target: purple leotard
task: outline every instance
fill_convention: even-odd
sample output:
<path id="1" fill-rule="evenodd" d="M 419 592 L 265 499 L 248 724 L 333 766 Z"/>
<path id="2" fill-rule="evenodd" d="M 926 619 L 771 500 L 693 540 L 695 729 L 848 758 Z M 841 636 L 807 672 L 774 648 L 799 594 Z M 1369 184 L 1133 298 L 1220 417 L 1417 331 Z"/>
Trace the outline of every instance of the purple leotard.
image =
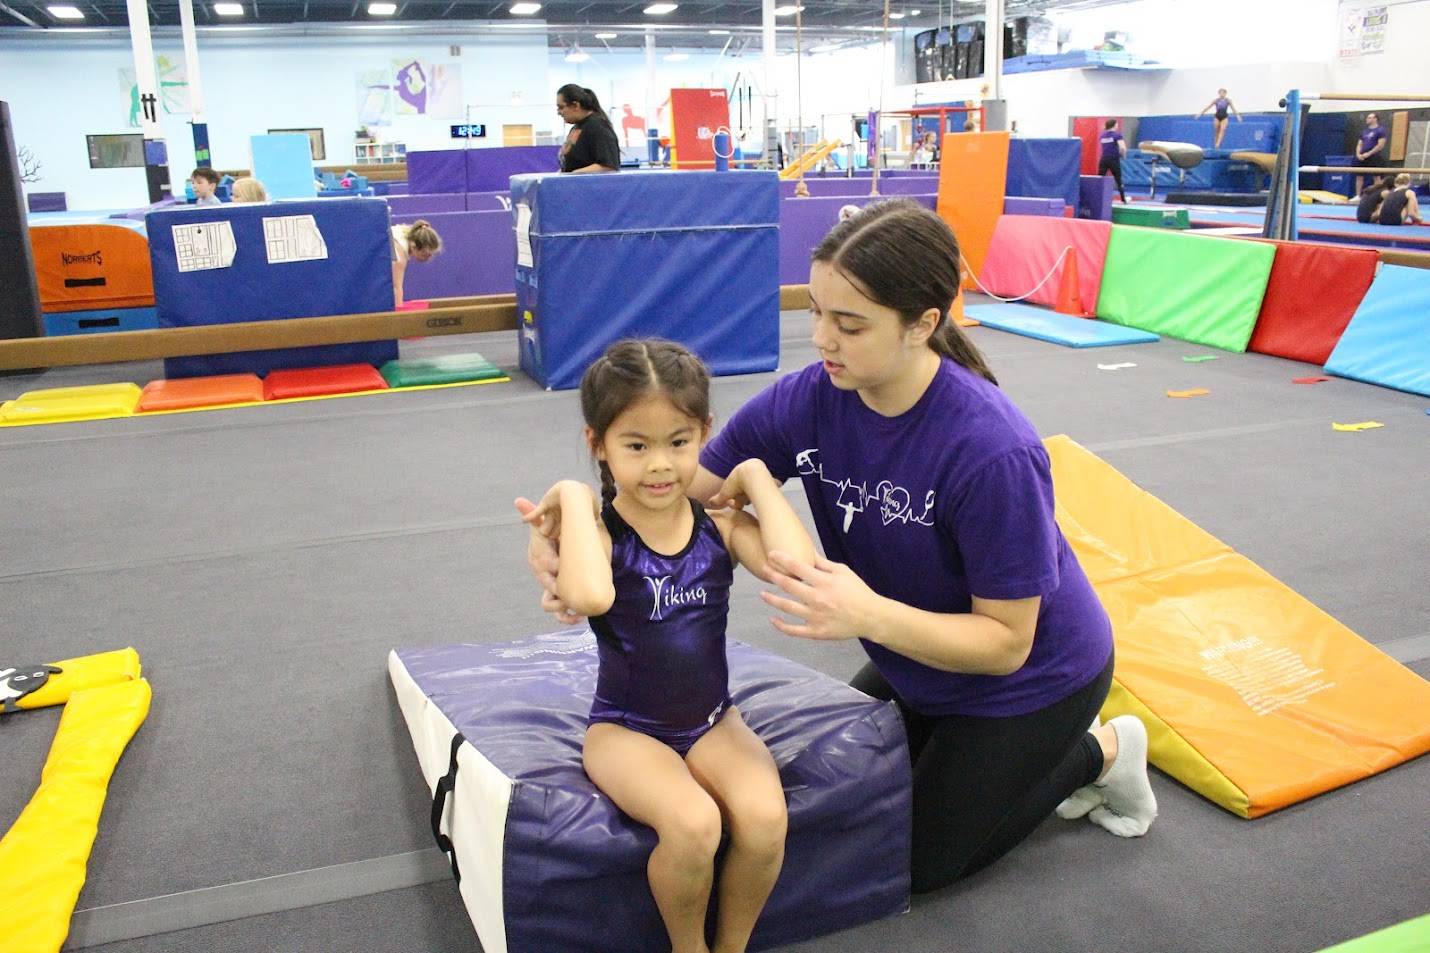
<path id="1" fill-rule="evenodd" d="M 599 672 L 589 723 L 613 722 L 662 741 L 683 756 L 721 718 L 730 705 L 725 635 L 733 563 L 718 529 L 701 505 L 691 500 L 694 522 L 690 540 L 680 553 L 668 556 L 652 551 L 609 503 L 601 515 L 612 539 L 612 571 L 616 598 L 608 613 L 590 620 L 598 645 Z"/>

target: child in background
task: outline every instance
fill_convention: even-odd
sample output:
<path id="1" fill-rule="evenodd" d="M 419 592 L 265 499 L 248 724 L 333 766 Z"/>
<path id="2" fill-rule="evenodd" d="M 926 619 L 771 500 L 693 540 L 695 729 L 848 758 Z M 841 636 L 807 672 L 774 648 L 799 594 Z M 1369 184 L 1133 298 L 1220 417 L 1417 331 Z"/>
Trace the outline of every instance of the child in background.
<path id="1" fill-rule="evenodd" d="M 211 168 L 201 167 L 195 169 L 190 178 L 190 182 L 196 197 L 195 206 L 214 206 L 222 204 L 220 200 L 215 193 L 221 177 Z"/>
<path id="2" fill-rule="evenodd" d="M 579 481 L 558 482 L 524 518 L 542 535 L 560 540 L 562 562 L 555 589 L 570 611 L 588 616 L 598 644 L 599 674 L 582 757 L 591 780 L 628 816 L 653 828 L 659 839 L 647 865 L 649 884 L 676 953 L 741 953 L 782 867 L 787 818 L 779 772 L 768 750 L 742 719 L 729 697 L 725 631 L 734 560 L 762 578 L 770 550 L 814 556 L 813 542 L 763 462 L 753 459 L 733 469 L 715 499 L 731 508 L 710 512 L 687 494 L 711 427 L 708 369 L 677 343 L 649 340 L 617 342 L 587 370 L 580 389 L 587 442 L 600 467 L 602 499 Z M 704 925 L 724 818 L 731 844 L 721 872 L 715 942 L 707 948 Z M 753 503 L 759 521 L 742 509 Z"/>
<path id="3" fill-rule="evenodd" d="M 396 308 L 401 308 L 404 303 L 404 285 L 405 273 L 409 259 L 425 263 L 442 250 L 442 241 L 436 230 L 428 222 L 419 219 L 408 225 L 396 225 L 391 227 L 393 282 Z"/>
<path id="4" fill-rule="evenodd" d="M 234 204 L 264 203 L 268 201 L 268 196 L 265 188 L 260 181 L 252 177 L 245 176 L 238 179 L 232 184 L 232 199 Z"/>

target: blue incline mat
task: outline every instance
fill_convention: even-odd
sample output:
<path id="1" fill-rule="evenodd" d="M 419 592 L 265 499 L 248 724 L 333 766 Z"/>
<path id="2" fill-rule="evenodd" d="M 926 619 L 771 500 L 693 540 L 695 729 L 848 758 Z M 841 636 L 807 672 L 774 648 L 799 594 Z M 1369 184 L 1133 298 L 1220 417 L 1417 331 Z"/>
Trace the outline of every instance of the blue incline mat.
<path id="1" fill-rule="evenodd" d="M 1430 271 L 1405 266 L 1383 265 L 1326 363 L 1325 370 L 1335 375 L 1430 397 L 1430 325 L 1425 317 L 1430 310 Z"/>
<path id="2" fill-rule="evenodd" d="M 983 305 L 971 305 L 965 308 L 966 315 L 991 328 L 1075 348 L 1094 347 L 1154 342 L 1160 339 L 1158 334 L 1092 319 L 1073 317 L 1034 306 L 1015 303 L 999 303 Z"/>

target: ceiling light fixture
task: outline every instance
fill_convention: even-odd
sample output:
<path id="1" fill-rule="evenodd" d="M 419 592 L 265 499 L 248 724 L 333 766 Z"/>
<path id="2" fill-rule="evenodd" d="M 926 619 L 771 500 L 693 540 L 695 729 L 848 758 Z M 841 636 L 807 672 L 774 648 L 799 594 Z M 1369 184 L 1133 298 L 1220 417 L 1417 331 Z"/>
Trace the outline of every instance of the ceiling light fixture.
<path id="1" fill-rule="evenodd" d="M 230 2 L 219 2 L 213 4 L 212 7 L 214 13 L 221 16 L 240 16 L 244 14 L 245 10 L 242 3 Z"/>
<path id="2" fill-rule="evenodd" d="M 69 5 L 56 5 L 46 7 L 53 18 L 64 20 L 80 20 L 84 19 L 84 13 L 77 8 Z"/>
<path id="3" fill-rule="evenodd" d="M 612 32 L 602 32 L 594 34 L 596 39 L 607 40 L 617 38 L 619 34 Z"/>
<path id="4" fill-rule="evenodd" d="M 533 2 L 518 2 L 512 4 L 509 8 L 509 13 L 516 15 L 529 15 L 537 13 L 542 7 L 541 3 Z"/>
<path id="5" fill-rule="evenodd" d="M 773 12 L 777 16 L 788 16 L 793 15 L 797 12 L 801 12 L 805 9 L 802 5 L 786 4 L 788 5 L 776 6 Z"/>
<path id="6" fill-rule="evenodd" d="M 913 9 L 909 11 L 909 16 L 918 16 L 922 13 L 921 9 Z"/>
<path id="7" fill-rule="evenodd" d="M 731 31 L 723 29 L 710 29 L 707 34 L 712 35 L 723 36 L 730 35 Z"/>
<path id="8" fill-rule="evenodd" d="M 397 8 L 395 3 L 389 2 L 373 2 L 368 4 L 368 14 L 374 16 L 389 16 L 395 14 Z"/>
<path id="9" fill-rule="evenodd" d="M 678 8 L 678 3 L 662 2 L 658 2 L 645 7 L 643 12 L 647 15 L 664 15 L 672 12 Z"/>
<path id="10" fill-rule="evenodd" d="M 903 19 L 906 15 L 902 12 L 894 11 L 888 14 L 889 19 L 894 20 L 899 20 Z"/>

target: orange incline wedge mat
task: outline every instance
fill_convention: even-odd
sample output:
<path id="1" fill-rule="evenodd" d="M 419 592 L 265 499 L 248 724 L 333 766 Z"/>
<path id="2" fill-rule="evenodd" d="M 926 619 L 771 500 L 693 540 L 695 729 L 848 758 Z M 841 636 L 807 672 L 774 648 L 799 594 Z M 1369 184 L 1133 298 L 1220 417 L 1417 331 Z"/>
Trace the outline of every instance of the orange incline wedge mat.
<path id="1" fill-rule="evenodd" d="M 263 382 L 255 374 L 235 374 L 168 380 L 155 380 L 144 387 L 138 407 L 139 413 L 260 402 L 264 399 Z"/>
<path id="2" fill-rule="evenodd" d="M 356 392 L 388 389 L 388 384 L 373 366 L 366 364 L 350 364 L 336 366 L 273 371 L 264 379 L 264 396 L 266 400 L 333 395 Z"/>
<path id="3" fill-rule="evenodd" d="M 103 419 L 133 415 L 142 391 L 133 383 L 111 384 L 49 389 L 26 392 L 0 410 L 0 426 L 9 426 Z"/>
<path id="4" fill-rule="evenodd" d="M 1224 808 L 1243 817 L 1257 817 L 1374 774 L 1430 751 L 1430 683 L 1389 657 L 1221 541 L 1207 533 L 1065 436 L 1045 440 L 1052 461 L 1059 524 L 1113 620 L 1117 655 L 1114 684 L 1102 717 L 1137 713 L 1148 726 L 1151 760 L 1161 769 Z"/>

